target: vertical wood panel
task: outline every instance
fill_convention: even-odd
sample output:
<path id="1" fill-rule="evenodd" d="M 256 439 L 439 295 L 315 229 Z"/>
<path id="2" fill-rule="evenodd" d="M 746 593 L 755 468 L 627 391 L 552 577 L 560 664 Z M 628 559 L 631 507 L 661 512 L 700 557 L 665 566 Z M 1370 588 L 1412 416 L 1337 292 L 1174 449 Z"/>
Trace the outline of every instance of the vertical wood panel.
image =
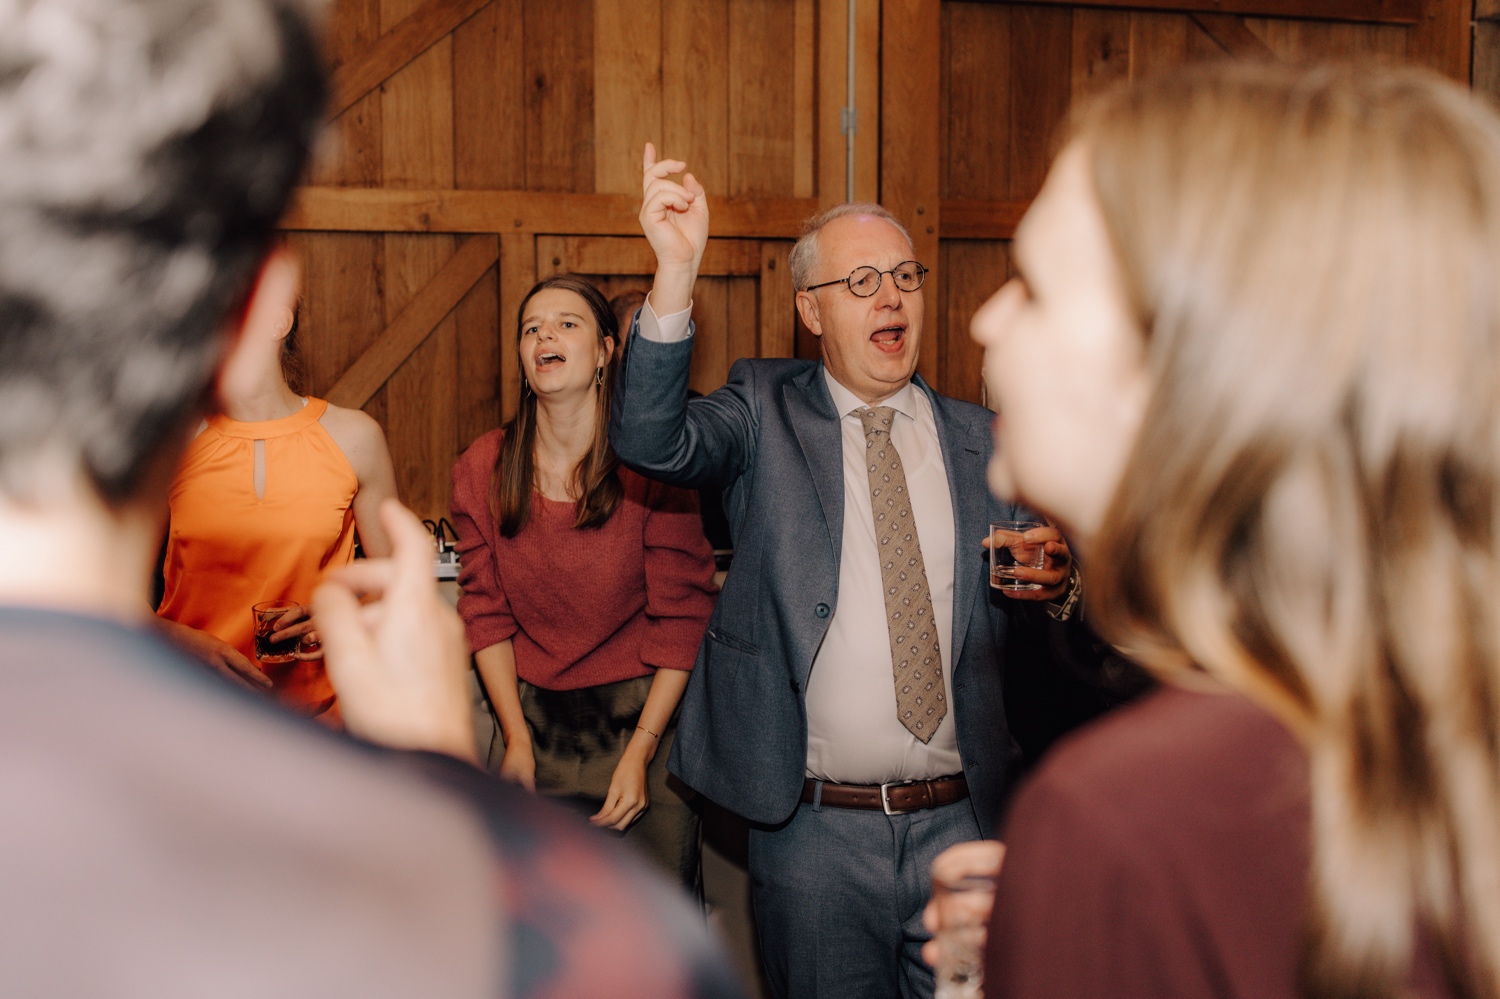
<path id="1" fill-rule="evenodd" d="M 728 298 L 727 278 L 699 277 L 694 290 L 693 316 L 695 331 L 690 373 L 690 385 L 693 390 L 705 395 L 722 385 L 726 379 L 728 368 Z"/>
<path id="2" fill-rule="evenodd" d="M 793 197 L 814 197 L 816 189 L 816 72 L 816 0 L 794 0 L 793 53 Z"/>
<path id="3" fill-rule="evenodd" d="M 795 71 L 787 73 L 787 31 L 795 12 L 792 0 L 730 0 L 728 11 L 728 93 L 734 95 L 728 106 L 728 193 L 734 196 L 790 195 L 794 186 L 794 152 L 793 131 L 797 119 L 787 111 L 795 107 Z"/>
<path id="4" fill-rule="evenodd" d="M 882 41 L 884 0 L 862 0 L 856 6 L 856 35 L 855 39 L 857 131 L 855 137 L 855 172 L 854 199 L 858 201 L 877 201 L 880 197 L 881 169 L 882 77 Z M 908 53 L 908 58 L 914 58 L 916 53 Z M 934 66 L 933 79 L 937 75 Z"/>
<path id="5" fill-rule="evenodd" d="M 605 0 L 594 4 L 594 75 L 595 191 L 639 194 L 641 187 L 641 155 L 645 142 L 662 143 L 662 0 Z"/>
<path id="6" fill-rule="evenodd" d="M 758 285 L 759 299 L 759 357 L 795 357 L 795 293 L 792 286 L 789 265 L 791 243 L 784 241 L 764 241 L 761 246 L 762 260 Z"/>
<path id="7" fill-rule="evenodd" d="M 312 183 L 323 185 L 376 185 L 380 183 L 380 96 L 371 92 L 335 119 L 326 142 L 322 143 L 312 165 L 310 179 Z M 380 37 L 381 25 L 379 0 L 344 0 L 333 7 L 324 41 L 325 56 L 333 68 L 361 54 Z"/>
<path id="8" fill-rule="evenodd" d="M 502 371 L 497 269 L 491 269 L 465 296 L 453 313 L 456 335 L 456 381 L 454 387 L 457 398 L 455 445 L 460 452 L 478 437 L 499 425 L 501 416 L 500 404 Z"/>
<path id="9" fill-rule="evenodd" d="M 1179 67 L 1187 61 L 1187 30 L 1189 23 L 1187 15 L 1144 11 L 1136 11 L 1131 13 L 1131 48 L 1130 69 L 1131 79 L 1140 79 Z"/>
<path id="10" fill-rule="evenodd" d="M 1011 109 L 1010 33 L 1012 8 L 1004 4 L 943 3 L 947 100 L 941 117 L 946 125 L 943 195 L 956 198 L 1003 199 L 1009 196 Z"/>
<path id="11" fill-rule="evenodd" d="M 1130 12 L 1080 8 L 1073 15 L 1072 97 L 1075 103 L 1096 94 L 1118 81 L 1128 78 L 1130 70 L 1130 29 L 1131 17 Z"/>
<path id="12" fill-rule="evenodd" d="M 938 254 L 940 133 L 940 76 L 942 11 L 939 0 L 884 0 L 882 7 L 884 37 L 902 41 L 885 49 L 881 69 L 882 93 L 880 202 L 906 225 L 912 237 L 916 258 L 932 270 L 922 291 L 926 306 L 918 369 L 933 386 L 942 386 L 938 341 L 941 334 L 937 322 L 941 292 Z"/>
<path id="13" fill-rule="evenodd" d="M 525 78 L 523 62 L 517 56 L 523 45 L 523 19 L 520 4 L 494 1 L 461 26 L 453 33 L 453 116 L 456 186 L 460 188 L 517 189 L 525 187 Z"/>
<path id="14" fill-rule="evenodd" d="M 1054 132 L 1065 116 L 1070 103 L 1073 12 L 1067 8 L 1016 6 L 1013 14 L 1012 35 L 1012 134 L 1009 197 L 1021 199 L 1033 197 L 1040 188 L 1049 162 Z"/>
<path id="15" fill-rule="evenodd" d="M 501 420 L 508 420 L 515 414 L 520 396 L 521 377 L 518 356 L 517 323 L 521 301 L 537 280 L 534 238 L 523 234 L 501 234 L 500 239 L 498 336 L 501 372 Z"/>
<path id="16" fill-rule="evenodd" d="M 761 356 L 758 347 L 760 323 L 758 313 L 758 279 L 751 277 L 731 277 L 726 279 L 727 303 L 726 315 L 727 323 L 725 378 L 728 373 L 728 367 L 741 358 Z"/>
<path id="17" fill-rule="evenodd" d="M 951 240 L 944 243 L 947 335 L 944 340 L 946 391 L 955 397 L 978 403 L 982 398 L 982 367 L 983 349 L 968 335 L 969 323 L 976 311 L 1006 280 L 1008 259 L 1007 244 L 1000 241 Z"/>
<path id="18" fill-rule="evenodd" d="M 385 429 L 396 471 L 398 492 L 405 503 L 424 517 L 448 510 L 449 468 L 456 452 L 456 322 L 451 315 L 443 320 L 388 381 L 383 391 L 387 410 Z M 382 85 L 382 175 L 387 187 L 452 187 L 454 180 L 452 85 L 452 36 L 436 44 Z M 385 235 L 384 320 L 389 324 L 454 253 L 453 236 Z M 419 5 L 419 0 L 381 0 L 382 28 L 387 30 Z"/>
<path id="19" fill-rule="evenodd" d="M 846 180 L 846 144 L 840 129 L 840 111 L 846 101 L 847 0 L 817 0 L 818 37 L 817 52 L 816 194 L 821 207 L 825 208 L 845 200 Z"/>
<path id="20" fill-rule="evenodd" d="M 726 67 L 729 61 L 728 0 L 662 0 L 663 35 L 662 46 L 663 83 L 662 152 L 667 157 L 684 160 L 711 196 L 721 196 L 729 189 L 728 137 L 729 95 Z"/>
<path id="21" fill-rule="evenodd" d="M 593 131 L 593 0 L 524 0 L 524 43 L 520 53 L 511 53 L 510 58 L 523 57 L 527 92 L 525 147 L 526 151 L 526 189 L 587 192 L 593 189 L 595 174 Z"/>

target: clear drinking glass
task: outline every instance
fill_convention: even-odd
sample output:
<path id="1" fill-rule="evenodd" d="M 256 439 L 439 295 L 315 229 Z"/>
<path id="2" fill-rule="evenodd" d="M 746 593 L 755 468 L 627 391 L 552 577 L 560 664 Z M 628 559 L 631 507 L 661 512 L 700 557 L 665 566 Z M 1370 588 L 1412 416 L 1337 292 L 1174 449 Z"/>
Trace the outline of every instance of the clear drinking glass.
<path id="1" fill-rule="evenodd" d="M 272 642 L 271 637 L 276 632 L 292 627 L 307 616 L 305 609 L 297 603 L 288 601 L 266 601 L 253 605 L 252 610 L 254 621 L 254 649 L 256 658 L 262 663 L 273 664 L 286 664 L 296 660 L 302 638 L 300 634 Z"/>
<path id="2" fill-rule="evenodd" d="M 990 523 L 990 583 L 993 588 L 1016 591 L 1040 589 L 1040 583 L 1016 579 L 1016 567 L 1039 569 L 1046 568 L 1044 542 L 1027 542 L 1024 536 L 1030 530 L 1048 525 L 1039 521 L 1009 520 Z"/>
<path id="3" fill-rule="evenodd" d="M 988 920 L 994 901 L 996 878 L 992 875 L 971 875 L 954 879 L 934 878 L 934 900 L 937 904 L 940 923 L 934 938 L 939 946 L 939 958 L 935 969 L 936 981 L 935 999 L 982 999 L 984 955 Z"/>

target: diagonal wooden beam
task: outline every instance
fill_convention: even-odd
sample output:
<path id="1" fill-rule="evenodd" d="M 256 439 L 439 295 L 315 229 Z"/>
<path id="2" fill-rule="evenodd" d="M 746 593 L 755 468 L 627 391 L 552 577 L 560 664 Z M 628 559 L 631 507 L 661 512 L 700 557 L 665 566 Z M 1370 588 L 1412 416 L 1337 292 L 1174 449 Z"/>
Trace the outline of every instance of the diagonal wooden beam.
<path id="1" fill-rule="evenodd" d="M 1268 61 L 1277 61 L 1277 57 L 1273 50 L 1245 24 L 1244 19 L 1238 15 L 1221 13 L 1192 12 L 1189 16 L 1224 52 L 1237 59 Z"/>
<path id="2" fill-rule="evenodd" d="M 495 265 L 498 258 L 498 241 L 494 235 L 471 236 L 344 374 L 326 394 L 327 402 L 350 408 L 360 408 L 374 395 L 490 268 Z"/>
<path id="3" fill-rule="evenodd" d="M 341 65 L 333 74 L 328 119 L 332 120 L 412 61 L 487 5 L 492 0 L 429 0 L 385 33 L 363 54 Z"/>

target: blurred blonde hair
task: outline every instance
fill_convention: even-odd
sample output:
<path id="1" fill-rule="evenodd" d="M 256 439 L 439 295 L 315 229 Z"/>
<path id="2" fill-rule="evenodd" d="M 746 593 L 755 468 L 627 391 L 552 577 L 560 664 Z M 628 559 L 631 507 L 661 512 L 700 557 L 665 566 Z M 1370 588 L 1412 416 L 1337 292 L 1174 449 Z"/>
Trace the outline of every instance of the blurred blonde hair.
<path id="1" fill-rule="evenodd" d="M 1417 933 L 1431 942 L 1459 996 L 1500 997 L 1500 449 L 1500 121 L 1461 88 L 1423 71 L 1223 65 L 1194 69 L 1108 94 L 1078 115 L 1072 138 L 1090 153 L 1093 183 L 1147 347 L 1154 391 L 1132 459 L 1108 514 L 1089 570 L 1104 630 L 1166 677 L 1200 669 L 1265 704 L 1304 738 L 1311 759 L 1314 858 L 1302 983 L 1310 997 L 1402 996 Z"/>

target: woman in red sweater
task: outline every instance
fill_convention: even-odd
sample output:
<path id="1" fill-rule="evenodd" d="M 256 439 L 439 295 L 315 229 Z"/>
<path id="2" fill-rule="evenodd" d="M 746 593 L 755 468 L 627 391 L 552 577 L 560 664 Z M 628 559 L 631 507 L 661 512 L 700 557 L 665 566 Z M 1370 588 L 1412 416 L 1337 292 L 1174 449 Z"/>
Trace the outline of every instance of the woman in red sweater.
<path id="1" fill-rule="evenodd" d="M 573 275 L 538 282 L 519 309 L 519 350 L 523 376 L 522 401 L 512 421 L 478 439 L 459 459 L 453 470 L 452 508 L 461 562 L 459 611 L 505 741 L 503 757 L 490 763 L 499 774 L 547 795 L 574 799 L 590 812 L 593 825 L 622 831 L 691 889 L 697 885 L 697 819 L 667 782 L 666 767 L 674 716 L 713 606 L 713 564 L 692 493 L 654 483 L 620 466 L 606 438 L 618 322 L 597 288 Z"/>

